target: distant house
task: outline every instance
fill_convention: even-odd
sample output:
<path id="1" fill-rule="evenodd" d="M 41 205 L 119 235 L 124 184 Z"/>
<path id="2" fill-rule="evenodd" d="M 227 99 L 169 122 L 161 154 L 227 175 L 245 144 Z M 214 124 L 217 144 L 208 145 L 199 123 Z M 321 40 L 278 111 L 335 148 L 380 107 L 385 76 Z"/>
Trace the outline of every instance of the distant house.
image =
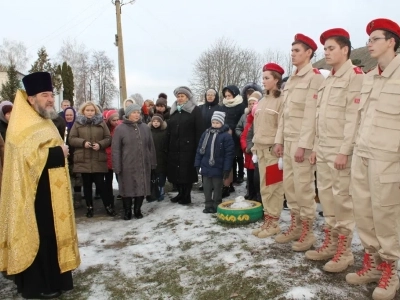
<path id="1" fill-rule="evenodd" d="M 371 58 L 368 50 L 367 46 L 351 50 L 351 54 L 350 58 L 354 62 L 356 62 L 354 64 L 362 68 L 364 72 L 367 72 L 376 67 L 377 63 L 376 59 Z M 315 68 L 321 69 L 326 69 L 330 70 L 331 68 L 330 66 L 325 63 L 325 59 L 321 59 L 313 64 L 314 69 Z M 397 53 L 400 54 L 400 48 Z"/>

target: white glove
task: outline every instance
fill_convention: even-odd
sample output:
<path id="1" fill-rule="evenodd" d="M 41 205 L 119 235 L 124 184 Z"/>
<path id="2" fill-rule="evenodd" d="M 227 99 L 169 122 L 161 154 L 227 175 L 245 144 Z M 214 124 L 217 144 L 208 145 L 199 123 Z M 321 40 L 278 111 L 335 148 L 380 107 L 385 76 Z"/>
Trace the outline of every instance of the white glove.
<path id="1" fill-rule="evenodd" d="M 281 156 L 278 160 L 278 168 L 279 170 L 283 170 L 283 159 Z"/>
<path id="2" fill-rule="evenodd" d="M 253 154 L 252 159 L 253 163 L 256 163 L 254 164 L 258 163 L 258 159 L 256 154 Z"/>

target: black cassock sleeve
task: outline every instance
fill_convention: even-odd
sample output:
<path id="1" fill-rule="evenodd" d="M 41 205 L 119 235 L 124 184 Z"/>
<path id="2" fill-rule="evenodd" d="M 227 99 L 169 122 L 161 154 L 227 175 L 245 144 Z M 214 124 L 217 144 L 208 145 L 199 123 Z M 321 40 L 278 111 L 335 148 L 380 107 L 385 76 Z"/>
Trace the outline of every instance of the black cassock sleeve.
<path id="1" fill-rule="evenodd" d="M 55 168 L 64 167 L 65 165 L 65 160 L 63 151 L 61 146 L 59 146 L 55 147 L 49 148 L 49 152 L 47 161 L 45 167 L 45 169 Z"/>

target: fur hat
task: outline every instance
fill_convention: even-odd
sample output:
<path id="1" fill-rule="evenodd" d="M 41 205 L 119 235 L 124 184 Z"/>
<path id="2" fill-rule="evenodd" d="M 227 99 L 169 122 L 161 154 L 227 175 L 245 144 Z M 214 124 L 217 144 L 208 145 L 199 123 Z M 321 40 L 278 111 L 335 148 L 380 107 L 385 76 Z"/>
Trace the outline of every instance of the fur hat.
<path id="1" fill-rule="evenodd" d="M 167 95 L 164 93 L 160 93 L 158 96 L 158 98 L 162 98 L 166 100 L 167 100 Z"/>
<path id="2" fill-rule="evenodd" d="M 178 94 L 182 94 L 186 95 L 189 99 L 193 98 L 193 94 L 191 90 L 187 87 L 185 86 L 181 86 L 177 88 L 174 90 L 174 94 L 177 98 Z"/>
<path id="3" fill-rule="evenodd" d="M 260 92 L 256 91 L 252 93 L 248 99 L 248 102 L 253 101 L 257 101 L 257 102 L 262 98 L 262 94 Z"/>
<path id="4" fill-rule="evenodd" d="M 50 73 L 46 72 L 35 72 L 28 75 L 27 75 L 22 79 L 26 92 L 28 96 L 33 96 L 39 93 L 44 92 L 53 92 L 53 87 Z"/>
<path id="5" fill-rule="evenodd" d="M 161 123 L 163 123 L 164 119 L 164 117 L 160 114 L 154 114 L 152 118 L 151 117 L 151 122 L 154 122 L 152 121 L 157 120 Z"/>
<path id="6" fill-rule="evenodd" d="M 125 114 L 126 118 L 128 118 L 130 114 L 134 111 L 139 111 L 139 112 L 141 111 L 141 107 L 137 104 L 132 104 L 128 105 L 125 109 Z"/>
<path id="7" fill-rule="evenodd" d="M 161 98 L 158 98 L 156 102 L 156 106 L 162 106 L 167 107 L 167 102 L 166 98 L 159 97 Z"/>
<path id="8" fill-rule="evenodd" d="M 215 111 L 212 116 L 211 121 L 217 121 L 221 123 L 223 125 L 224 125 L 225 117 L 225 112 Z"/>

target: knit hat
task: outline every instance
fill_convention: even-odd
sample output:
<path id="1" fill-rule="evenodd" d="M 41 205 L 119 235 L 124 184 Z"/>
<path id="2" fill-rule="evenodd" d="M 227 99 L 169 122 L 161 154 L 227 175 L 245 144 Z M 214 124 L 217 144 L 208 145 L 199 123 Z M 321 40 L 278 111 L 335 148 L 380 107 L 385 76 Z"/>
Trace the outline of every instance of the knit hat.
<path id="1" fill-rule="evenodd" d="M 6 115 L 8 113 L 12 111 L 13 107 L 12 105 L 5 105 L 1 108 L 4 115 Z"/>
<path id="2" fill-rule="evenodd" d="M 212 116 L 211 121 L 217 121 L 221 123 L 223 125 L 224 125 L 225 117 L 225 112 L 215 111 Z"/>
<path id="3" fill-rule="evenodd" d="M 193 96 L 193 93 L 192 92 L 188 87 L 184 86 L 181 86 L 177 88 L 174 91 L 174 95 L 177 97 L 178 94 L 182 94 L 186 95 L 190 100 Z"/>
<path id="4" fill-rule="evenodd" d="M 262 98 L 262 94 L 260 92 L 256 91 L 252 93 L 248 99 L 248 102 L 253 101 L 258 101 Z"/>
<path id="5" fill-rule="evenodd" d="M 158 98 L 165 98 L 163 99 L 167 100 L 167 95 L 164 93 L 160 93 L 158 96 Z"/>
<path id="6" fill-rule="evenodd" d="M 158 98 L 156 102 L 156 106 L 162 106 L 167 107 L 167 100 L 165 98 L 159 97 L 161 98 Z"/>
<path id="7" fill-rule="evenodd" d="M 164 117 L 160 114 L 154 114 L 152 118 L 151 117 L 151 122 L 155 120 L 157 120 L 161 123 L 163 123 L 164 119 Z"/>
<path id="8" fill-rule="evenodd" d="M 139 112 L 141 111 L 141 107 L 137 104 L 132 104 L 128 105 L 125 109 L 125 114 L 126 118 L 128 118 L 130 114 L 134 111 L 139 111 Z"/>

